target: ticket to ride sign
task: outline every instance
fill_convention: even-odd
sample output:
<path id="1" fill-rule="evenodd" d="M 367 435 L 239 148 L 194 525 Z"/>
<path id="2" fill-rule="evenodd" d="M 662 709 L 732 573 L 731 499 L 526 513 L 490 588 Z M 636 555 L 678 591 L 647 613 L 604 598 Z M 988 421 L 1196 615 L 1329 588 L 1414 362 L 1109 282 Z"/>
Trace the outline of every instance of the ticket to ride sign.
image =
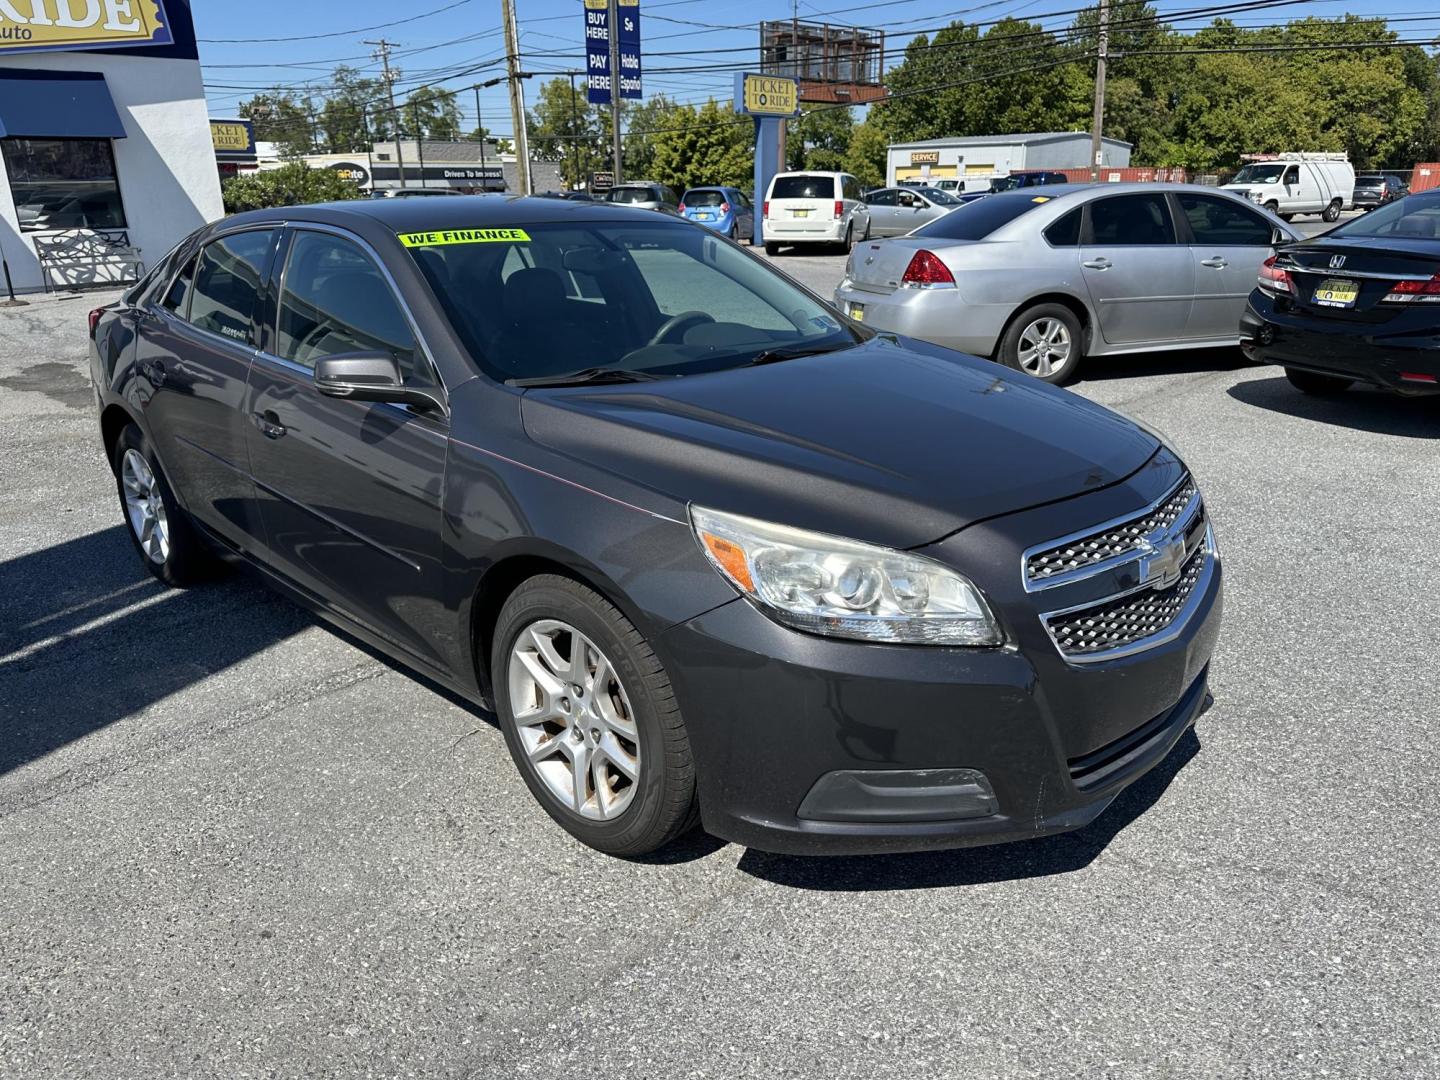
<path id="1" fill-rule="evenodd" d="M 797 79 L 749 73 L 737 73 L 735 80 L 735 112 L 755 116 L 789 117 L 799 114 L 799 85 Z"/>
<path id="2" fill-rule="evenodd" d="M 66 50 L 173 44 L 173 39 L 162 0 L 0 0 L 0 53 L 51 50 Z"/>

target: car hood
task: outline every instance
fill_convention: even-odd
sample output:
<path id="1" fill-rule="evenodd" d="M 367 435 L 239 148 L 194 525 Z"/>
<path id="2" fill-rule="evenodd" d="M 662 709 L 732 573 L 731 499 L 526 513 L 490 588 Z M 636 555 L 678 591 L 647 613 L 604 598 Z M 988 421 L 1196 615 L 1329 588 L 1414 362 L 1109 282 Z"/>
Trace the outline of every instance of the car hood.
<path id="1" fill-rule="evenodd" d="M 1146 463 L 1160 445 L 1153 435 L 1127 419 L 1075 395 L 990 363 L 911 340 L 882 335 L 849 350 L 759 366 L 650 383 L 527 391 L 521 407 L 527 434 L 539 444 L 676 500 L 900 548 L 927 544 L 976 521 L 1102 488 L 1126 477 Z"/>

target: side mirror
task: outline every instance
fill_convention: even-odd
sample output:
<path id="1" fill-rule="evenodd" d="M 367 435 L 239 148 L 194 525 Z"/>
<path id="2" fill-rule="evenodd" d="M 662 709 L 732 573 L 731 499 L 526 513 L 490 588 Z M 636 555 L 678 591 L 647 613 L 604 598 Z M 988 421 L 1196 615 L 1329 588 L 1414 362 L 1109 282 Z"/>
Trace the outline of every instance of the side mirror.
<path id="1" fill-rule="evenodd" d="M 378 351 L 337 354 L 320 358 L 315 365 L 314 383 L 318 392 L 325 396 L 352 400 L 404 404 L 444 411 L 444 406 L 438 396 L 429 391 L 405 386 L 397 358 L 392 354 Z"/>

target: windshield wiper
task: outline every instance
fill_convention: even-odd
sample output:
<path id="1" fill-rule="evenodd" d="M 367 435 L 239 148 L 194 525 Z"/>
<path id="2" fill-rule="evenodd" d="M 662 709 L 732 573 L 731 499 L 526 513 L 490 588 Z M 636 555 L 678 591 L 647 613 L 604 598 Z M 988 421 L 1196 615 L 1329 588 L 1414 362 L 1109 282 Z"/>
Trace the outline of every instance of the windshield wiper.
<path id="1" fill-rule="evenodd" d="M 853 347 L 854 343 L 835 345 L 818 345 L 784 347 L 764 350 L 741 366 L 757 366 L 826 353 L 839 351 Z"/>
<path id="2" fill-rule="evenodd" d="M 506 379 L 506 385 L 522 388 L 614 383 L 630 383 L 656 380 L 659 376 L 636 370 L 601 367 L 593 367 L 558 375 Z"/>

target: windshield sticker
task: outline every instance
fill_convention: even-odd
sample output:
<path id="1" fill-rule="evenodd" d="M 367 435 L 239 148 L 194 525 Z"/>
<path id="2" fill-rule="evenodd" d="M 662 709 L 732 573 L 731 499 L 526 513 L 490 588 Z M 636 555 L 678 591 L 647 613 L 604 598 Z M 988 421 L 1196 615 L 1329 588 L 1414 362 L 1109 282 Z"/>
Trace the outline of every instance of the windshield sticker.
<path id="1" fill-rule="evenodd" d="M 822 315 L 817 317 L 810 319 L 811 324 L 823 330 L 838 330 L 841 328 L 839 322 L 832 317 L 827 315 Z"/>
<path id="2" fill-rule="evenodd" d="M 496 228 L 492 229 L 467 229 L 404 233 L 397 234 L 400 241 L 407 248 L 458 244 L 496 242 L 530 242 L 530 237 L 524 230 L 516 228 Z"/>
<path id="3" fill-rule="evenodd" d="M 1045 196 L 1037 196 L 1032 198 L 1032 202 L 1037 204 L 1046 202 L 1050 201 L 1051 197 Z"/>

